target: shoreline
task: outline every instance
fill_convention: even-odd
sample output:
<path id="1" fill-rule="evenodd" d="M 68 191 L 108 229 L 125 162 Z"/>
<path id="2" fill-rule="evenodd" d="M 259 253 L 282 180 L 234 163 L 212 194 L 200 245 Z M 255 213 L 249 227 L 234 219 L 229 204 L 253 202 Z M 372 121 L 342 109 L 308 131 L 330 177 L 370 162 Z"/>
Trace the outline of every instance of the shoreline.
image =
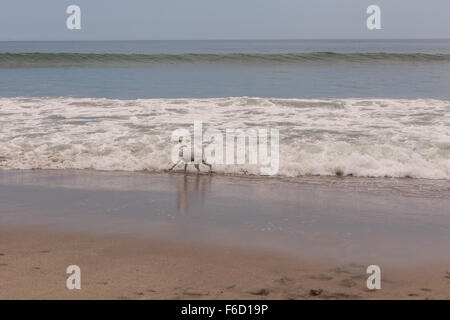
<path id="1" fill-rule="evenodd" d="M 338 175 L 303 175 L 295 176 L 273 175 L 241 174 L 222 172 L 214 172 L 211 174 L 206 171 L 201 171 L 199 175 L 192 167 L 188 167 L 187 174 L 181 169 L 171 171 L 165 170 L 160 171 L 140 170 L 133 171 L 121 170 L 76 169 L 18 169 L 0 168 L 0 178 L 10 175 L 45 174 L 65 175 L 66 174 L 77 174 L 84 175 L 88 174 L 99 175 L 135 176 L 162 177 L 194 177 L 198 176 L 203 177 L 214 177 L 218 179 L 228 179 L 238 181 L 242 180 L 251 182 L 254 181 L 272 181 L 276 182 L 310 186 L 319 185 L 325 185 L 348 182 L 347 186 L 356 185 L 359 187 L 364 187 L 363 182 L 369 182 L 378 183 L 376 187 L 400 187 L 404 192 L 409 187 L 416 185 L 434 185 L 439 188 L 437 192 L 445 191 L 445 197 L 450 199 L 450 180 L 446 179 L 417 178 L 413 177 L 396 177 L 386 176 L 384 177 L 370 176 Z M 364 188 L 358 190 L 364 192 Z"/>

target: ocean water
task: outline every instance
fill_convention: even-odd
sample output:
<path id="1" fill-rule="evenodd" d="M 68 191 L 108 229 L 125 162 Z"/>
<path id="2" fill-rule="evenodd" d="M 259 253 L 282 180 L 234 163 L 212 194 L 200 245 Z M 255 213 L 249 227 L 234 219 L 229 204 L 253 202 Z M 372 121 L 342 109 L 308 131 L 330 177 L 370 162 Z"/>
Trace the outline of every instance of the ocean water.
<path id="1" fill-rule="evenodd" d="M 173 144 L 170 140 L 171 132 L 178 128 L 191 128 L 194 120 L 202 120 L 205 128 L 275 128 L 280 130 L 280 176 L 324 175 L 349 175 L 367 177 L 406 177 L 449 180 L 450 173 L 450 40 L 330 41 L 287 41 L 174 41 L 88 42 L 0 42 L 0 169 L 93 169 L 97 170 L 156 171 L 167 169 Z M 242 166 L 218 166 L 215 171 L 238 174 L 258 174 L 258 167 Z"/>
<path id="2" fill-rule="evenodd" d="M 423 98 L 450 99 L 450 40 L 382 41 L 287 41 L 154 41 L 116 42 L 0 42 L 0 96 L 61 96 L 124 99 L 151 98 L 205 98 L 249 96 L 254 97 L 304 98 L 366 98 L 370 97 L 387 98 Z"/>

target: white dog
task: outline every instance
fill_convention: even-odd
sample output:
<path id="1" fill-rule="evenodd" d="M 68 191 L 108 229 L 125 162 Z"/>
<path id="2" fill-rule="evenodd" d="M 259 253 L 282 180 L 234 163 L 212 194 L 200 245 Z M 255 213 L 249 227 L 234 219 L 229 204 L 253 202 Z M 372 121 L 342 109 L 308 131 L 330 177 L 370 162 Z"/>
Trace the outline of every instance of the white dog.
<path id="1" fill-rule="evenodd" d="M 186 144 L 182 144 L 184 139 L 180 136 L 179 141 L 181 145 L 179 149 L 179 157 L 178 161 L 167 171 L 172 171 L 180 162 L 184 162 L 184 171 L 186 174 L 188 164 L 192 164 L 194 161 L 194 156 L 193 149 L 190 153 Z M 213 172 L 212 171 L 212 165 L 207 163 L 205 159 L 204 158 L 203 147 L 202 149 L 202 164 L 203 164 L 209 167 L 209 173 Z M 201 173 L 200 172 L 200 169 L 199 164 L 194 164 L 194 166 L 197 170 L 197 174 Z"/>

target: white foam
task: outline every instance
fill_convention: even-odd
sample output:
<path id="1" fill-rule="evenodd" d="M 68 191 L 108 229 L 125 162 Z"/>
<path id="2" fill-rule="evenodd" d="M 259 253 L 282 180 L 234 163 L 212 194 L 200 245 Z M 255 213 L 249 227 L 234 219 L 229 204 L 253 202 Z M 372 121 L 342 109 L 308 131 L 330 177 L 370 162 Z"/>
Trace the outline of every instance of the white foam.
<path id="1" fill-rule="evenodd" d="M 169 140 L 173 130 L 179 128 L 191 129 L 195 119 L 203 121 L 204 128 L 276 128 L 280 130 L 280 175 L 292 176 L 305 175 L 333 175 L 337 173 L 346 175 L 384 177 L 410 177 L 436 179 L 450 179 L 450 102 L 430 99 L 405 100 L 397 99 L 338 99 L 328 100 L 308 99 L 228 98 L 202 99 L 146 99 L 132 100 L 61 98 L 0 98 L 0 169 L 82 169 L 135 171 L 146 170 L 156 171 L 168 169 L 173 143 Z M 247 166 L 216 166 L 215 171 L 238 173 L 259 173 L 258 167 Z"/>

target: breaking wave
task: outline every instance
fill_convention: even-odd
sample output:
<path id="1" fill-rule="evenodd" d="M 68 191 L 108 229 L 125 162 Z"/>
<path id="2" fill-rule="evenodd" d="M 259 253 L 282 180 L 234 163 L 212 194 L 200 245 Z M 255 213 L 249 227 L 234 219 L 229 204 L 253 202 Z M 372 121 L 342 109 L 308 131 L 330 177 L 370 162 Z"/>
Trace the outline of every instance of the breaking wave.
<path id="1" fill-rule="evenodd" d="M 250 64 L 274 64 L 278 63 L 291 64 L 314 63 L 321 64 L 340 63 L 380 63 L 419 62 L 423 63 L 430 62 L 450 62 L 450 54 L 403 53 L 345 53 L 323 52 L 314 52 L 312 53 L 272 54 L 244 54 L 240 53 L 220 54 L 117 54 L 109 53 L 105 54 L 85 53 L 0 53 L 0 68 L 18 68 L 25 67 L 29 68 L 50 67 L 104 66 L 124 66 L 167 64 L 192 63 Z"/>
<path id="2" fill-rule="evenodd" d="M 0 98 L 0 169 L 83 169 L 137 171 L 162 171 L 169 167 L 171 153 L 174 143 L 170 141 L 172 131 L 178 128 L 192 129 L 193 121 L 202 120 L 204 129 L 215 128 L 221 130 L 228 128 L 275 128 L 280 130 L 280 157 L 279 176 L 325 175 L 349 175 L 365 177 L 406 177 L 436 179 L 450 179 L 450 101 L 427 99 L 286 99 L 241 97 L 202 99 L 152 99 L 122 100 L 83 98 L 18 98 Z M 214 166 L 216 172 L 239 174 L 259 174 L 258 166 L 246 165 Z"/>

